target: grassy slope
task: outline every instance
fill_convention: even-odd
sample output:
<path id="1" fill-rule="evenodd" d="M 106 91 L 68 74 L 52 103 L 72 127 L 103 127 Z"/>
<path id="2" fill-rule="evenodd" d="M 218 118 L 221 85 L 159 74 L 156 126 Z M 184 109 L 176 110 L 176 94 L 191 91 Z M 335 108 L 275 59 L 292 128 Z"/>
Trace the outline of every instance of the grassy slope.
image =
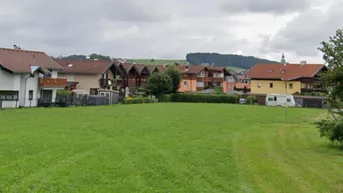
<path id="1" fill-rule="evenodd" d="M 289 109 L 288 123 L 284 123 L 284 109 L 252 106 L 204 104 L 153 104 L 149 105 L 137 105 L 59 109 L 27 109 L 0 111 L 0 182 L 0 192 L 188 192 L 268 192 L 272 193 L 283 192 L 343 192 L 343 184 L 341 172 L 343 168 L 342 152 L 329 146 L 328 142 L 319 138 L 318 133 L 312 124 L 313 118 L 323 111 L 304 109 Z"/>
<path id="2" fill-rule="evenodd" d="M 186 60 L 178 59 L 173 60 L 171 59 L 172 60 L 162 59 L 155 59 L 153 63 L 151 61 L 151 59 L 129 59 L 132 60 L 134 62 L 138 63 L 136 64 L 154 64 L 158 65 L 167 64 L 174 64 L 175 62 L 184 64 L 185 62 L 186 64 Z"/>

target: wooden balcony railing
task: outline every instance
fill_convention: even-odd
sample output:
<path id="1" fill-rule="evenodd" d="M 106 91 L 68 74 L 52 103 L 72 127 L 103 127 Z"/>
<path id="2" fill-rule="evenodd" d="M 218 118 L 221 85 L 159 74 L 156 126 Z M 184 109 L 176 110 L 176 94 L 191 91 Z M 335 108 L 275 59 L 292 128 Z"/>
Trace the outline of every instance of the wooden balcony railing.
<path id="1" fill-rule="evenodd" d="M 197 77 L 197 81 L 202 82 L 208 82 L 217 83 L 224 82 L 224 78 L 222 77 L 223 78 L 215 77 Z"/>
<path id="2" fill-rule="evenodd" d="M 65 78 L 40 78 L 38 83 L 39 87 L 52 88 L 62 88 L 66 87 L 67 79 Z"/>

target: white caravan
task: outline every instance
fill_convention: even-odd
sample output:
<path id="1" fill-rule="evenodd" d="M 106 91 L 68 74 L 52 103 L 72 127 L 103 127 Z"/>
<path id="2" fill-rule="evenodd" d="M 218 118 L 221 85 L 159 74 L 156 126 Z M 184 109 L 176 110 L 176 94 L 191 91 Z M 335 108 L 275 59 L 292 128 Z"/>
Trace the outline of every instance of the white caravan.
<path id="1" fill-rule="evenodd" d="M 292 95 L 280 94 L 268 94 L 266 97 L 266 102 L 265 102 L 267 106 L 283 106 L 294 107 L 296 106 L 294 98 Z"/>

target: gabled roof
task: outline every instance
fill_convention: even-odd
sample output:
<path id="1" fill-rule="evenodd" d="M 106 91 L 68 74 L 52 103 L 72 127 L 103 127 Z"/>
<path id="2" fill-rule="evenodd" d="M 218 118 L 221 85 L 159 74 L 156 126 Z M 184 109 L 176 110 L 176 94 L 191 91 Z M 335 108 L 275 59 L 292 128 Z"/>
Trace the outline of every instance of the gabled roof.
<path id="1" fill-rule="evenodd" d="M 287 80 L 293 80 L 299 78 L 310 78 L 314 77 L 317 73 L 327 67 L 323 64 L 285 64 L 287 65 L 279 64 L 256 64 L 255 66 L 248 71 L 248 76 L 252 79 L 266 79 Z"/>
<path id="2" fill-rule="evenodd" d="M 30 73 L 31 71 L 31 66 L 36 66 L 42 68 L 44 72 L 45 70 L 46 69 L 62 70 L 63 68 L 51 58 L 46 54 L 43 52 L 36 51 L 22 50 L 14 49 L 0 48 L 0 66 L 12 72 L 21 73 Z"/>
<path id="3" fill-rule="evenodd" d="M 117 66 L 121 67 L 127 75 L 130 71 L 130 70 L 134 68 L 138 74 L 139 73 L 140 73 L 138 69 L 135 65 L 136 64 L 130 63 L 117 63 Z"/>
<path id="4" fill-rule="evenodd" d="M 135 66 L 139 73 L 140 75 L 145 69 L 149 74 L 150 72 L 146 65 L 142 64 L 135 64 Z"/>
<path id="5" fill-rule="evenodd" d="M 63 69 L 62 73 L 73 74 L 102 74 L 107 70 L 114 65 L 112 61 L 104 60 L 56 60 L 63 68 Z"/>
<path id="6" fill-rule="evenodd" d="M 146 67 L 147 67 L 150 74 L 154 72 L 156 68 L 158 71 L 158 69 L 156 65 L 146 65 Z"/>

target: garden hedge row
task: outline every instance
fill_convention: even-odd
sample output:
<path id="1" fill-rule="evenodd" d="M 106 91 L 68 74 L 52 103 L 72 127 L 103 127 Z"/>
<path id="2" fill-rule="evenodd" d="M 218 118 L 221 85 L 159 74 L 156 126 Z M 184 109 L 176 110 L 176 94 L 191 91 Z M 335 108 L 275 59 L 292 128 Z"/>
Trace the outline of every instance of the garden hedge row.
<path id="1" fill-rule="evenodd" d="M 230 103 L 235 104 L 233 103 L 238 103 L 239 97 L 240 96 L 234 95 L 214 95 L 194 94 L 188 94 L 179 93 L 175 94 L 171 94 L 165 95 L 159 98 L 159 101 L 162 102 L 180 102 L 199 103 Z"/>
<path id="2" fill-rule="evenodd" d="M 150 98 L 140 97 L 141 98 L 136 98 L 124 99 L 123 104 L 136 104 L 147 103 L 151 103 L 155 102 L 154 100 Z"/>

